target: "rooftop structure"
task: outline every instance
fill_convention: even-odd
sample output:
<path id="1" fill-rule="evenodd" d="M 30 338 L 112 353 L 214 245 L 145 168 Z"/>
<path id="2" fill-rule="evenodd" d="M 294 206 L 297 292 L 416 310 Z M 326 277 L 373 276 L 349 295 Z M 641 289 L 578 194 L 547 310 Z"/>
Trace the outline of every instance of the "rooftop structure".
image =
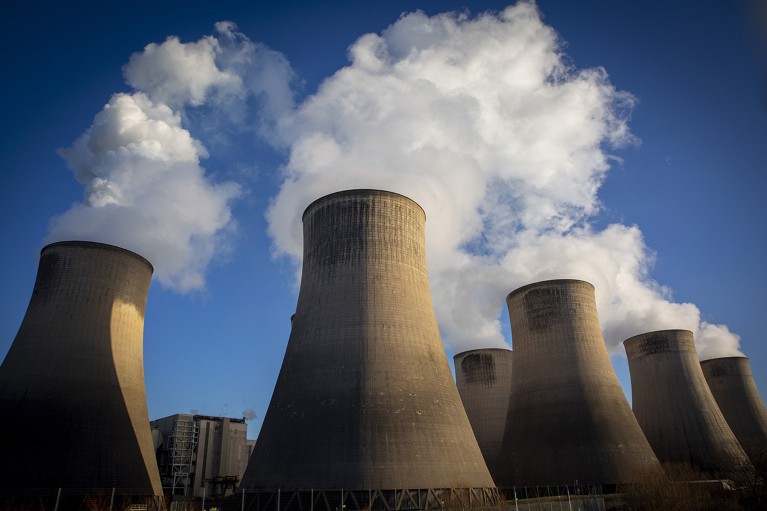
<path id="1" fill-rule="evenodd" d="M 243 418 L 218 417 L 195 414 L 177 414 L 151 421 L 151 427 L 160 434 L 163 440 L 158 450 L 158 461 L 163 488 L 166 494 L 201 497 L 205 496 L 210 497 L 231 495 L 240 484 L 250 456 L 251 447 L 247 439 L 247 424 Z"/>

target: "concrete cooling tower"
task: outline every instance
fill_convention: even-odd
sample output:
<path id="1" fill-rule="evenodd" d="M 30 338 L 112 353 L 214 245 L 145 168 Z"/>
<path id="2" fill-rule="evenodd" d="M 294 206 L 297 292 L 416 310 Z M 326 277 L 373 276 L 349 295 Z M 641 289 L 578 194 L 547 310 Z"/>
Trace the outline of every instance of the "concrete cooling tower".
<path id="1" fill-rule="evenodd" d="M 51 244 L 42 249 L 37 278 L 30 303 L 16 337 L 0 369 L 0 494 L 7 495 L 15 490 L 55 490 L 60 487 L 67 493 L 102 491 L 128 495 L 163 495 L 150 432 L 145 392 L 143 365 L 143 329 L 145 305 L 152 272 L 150 263 L 136 254 L 123 249 L 98 243 L 72 241 Z"/>
<path id="2" fill-rule="evenodd" d="M 512 364 L 512 351 L 507 349 L 476 349 L 455 355 L 454 360 L 457 388 L 479 446 L 493 478 L 497 478 L 497 468 L 506 421 L 511 384 Z"/>
<path id="3" fill-rule="evenodd" d="M 728 424 L 742 447 L 753 463 L 767 466 L 767 411 L 755 384 L 748 358 L 744 357 L 727 357 L 708 360 L 701 362 L 702 371 L 715 400 Z"/>
<path id="4" fill-rule="evenodd" d="M 391 192 L 371 190 L 349 190 L 328 195 L 310 204 L 303 214 L 304 254 L 300 293 L 283 364 L 242 487 L 281 490 L 283 506 L 288 500 L 288 490 L 306 490 L 304 494 L 344 490 L 329 497 L 334 507 L 376 509 L 378 499 L 388 502 L 387 506 L 401 506 L 402 490 L 419 489 L 406 497 L 423 509 L 439 507 L 441 497 L 464 499 L 464 505 L 481 505 L 497 498 L 497 493 L 469 424 L 449 368 L 435 318 L 428 284 L 425 255 L 425 213 L 413 200 Z M 351 504 L 343 495 L 357 500 Z"/>
<path id="5" fill-rule="evenodd" d="M 514 354 L 511 392 L 501 459 L 501 475 L 496 482 L 501 486 L 542 485 L 562 485 L 580 483 L 609 485 L 633 481 L 641 474 L 660 471 L 660 467 L 631 410 L 612 367 L 600 329 L 593 285 L 577 280 L 551 280 L 527 285 L 512 292 L 507 298 L 511 325 Z"/>
<path id="6" fill-rule="evenodd" d="M 637 419 L 660 461 L 664 464 L 670 477 L 678 479 L 741 478 L 743 465 L 749 463 L 746 456 L 720 411 L 705 381 L 696 352 L 692 332 L 685 330 L 664 330 L 637 335 L 624 341 L 631 376 L 633 409 Z"/>

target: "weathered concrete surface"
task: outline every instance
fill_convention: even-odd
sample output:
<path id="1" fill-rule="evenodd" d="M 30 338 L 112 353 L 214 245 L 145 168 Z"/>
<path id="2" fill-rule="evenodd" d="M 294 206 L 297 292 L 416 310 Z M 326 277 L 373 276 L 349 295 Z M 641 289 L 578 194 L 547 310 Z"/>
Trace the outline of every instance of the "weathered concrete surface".
<path id="1" fill-rule="evenodd" d="M 641 473 L 660 470 L 659 464 L 633 415 L 610 362 L 599 325 L 593 285 L 577 280 L 553 280 L 528 285 L 513 291 L 507 298 L 511 324 L 514 355 L 511 392 L 502 452 L 502 475 L 495 481 L 502 487 L 526 485 L 561 485 L 578 483 L 613 484 L 633 481 Z"/>
<path id="2" fill-rule="evenodd" d="M 304 257 L 300 294 L 285 357 L 257 443 L 243 481 L 244 488 L 321 489 L 485 488 L 494 486 L 468 422 L 441 343 L 429 291 L 425 258 L 425 213 L 414 201 L 395 193 L 370 190 L 350 190 L 329 195 L 312 203 L 304 213 Z"/>
<path id="3" fill-rule="evenodd" d="M 488 348 L 463 352 L 454 356 L 454 361 L 457 387 L 464 407 L 483 456 L 494 479 L 497 475 L 497 468 L 506 421 L 511 385 L 512 363 L 512 350 Z"/>
<path id="4" fill-rule="evenodd" d="M 115 489 L 118 494 L 162 495 L 149 425 L 143 373 L 143 336 L 144 314 L 152 267 L 144 258 L 121 248 L 90 242 L 62 242 L 49 245 L 42 250 L 37 278 L 30 303 L 17 335 L 0 369 L 0 488 L 7 489 Z"/>
<path id="5" fill-rule="evenodd" d="M 631 376 L 633 409 L 639 423 L 659 460 L 666 466 L 670 476 L 685 479 L 725 478 L 742 479 L 747 458 L 719 409 L 705 380 L 695 349 L 693 334 L 686 330 L 664 330 L 637 335 L 624 341 Z M 678 472 L 678 468 L 690 465 L 694 470 Z"/>
<path id="6" fill-rule="evenodd" d="M 745 357 L 725 357 L 702 361 L 701 366 L 705 379 L 720 410 L 741 446 L 754 464 L 762 464 L 767 466 L 767 410 L 758 392 L 750 366 L 749 359 Z"/>

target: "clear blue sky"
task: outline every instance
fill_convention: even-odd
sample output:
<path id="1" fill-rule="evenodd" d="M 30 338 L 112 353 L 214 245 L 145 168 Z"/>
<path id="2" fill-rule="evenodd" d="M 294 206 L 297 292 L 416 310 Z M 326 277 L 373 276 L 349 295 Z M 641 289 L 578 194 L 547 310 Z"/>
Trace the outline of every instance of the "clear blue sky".
<path id="1" fill-rule="evenodd" d="M 566 45 L 561 51 L 573 69 L 604 68 L 613 87 L 636 98 L 627 126 L 639 142 L 609 149 L 611 167 L 597 194 L 602 208 L 586 221 L 597 231 L 613 224 L 638 227 L 656 260 L 648 278 L 672 291 L 671 301 L 696 304 L 704 321 L 726 326 L 740 337 L 740 348 L 749 358 L 762 396 L 767 395 L 767 344 L 763 341 L 767 250 L 763 223 L 767 217 L 767 36 L 755 30 L 754 2 L 677 1 L 581 2 L 542 0 L 537 3 L 545 24 L 554 29 Z M 284 55 L 298 78 L 293 82 L 296 105 L 316 94 L 321 82 L 349 63 L 347 49 L 364 33 L 381 33 L 404 13 L 420 9 L 427 15 L 454 10 L 467 11 L 469 19 L 485 10 L 502 11 L 507 2 L 446 0 L 415 2 L 196 2 L 135 2 L 118 6 L 107 2 L 17 2 L 3 8 L 6 25 L 0 37 L 2 141 L 0 148 L 0 187 L 2 258 L 0 276 L 0 357 L 8 351 L 23 316 L 34 283 L 38 258 L 51 219 L 83 199 L 83 188 L 55 150 L 69 146 L 86 130 L 115 92 L 132 92 L 121 71 L 133 53 L 174 34 L 184 44 L 213 33 L 216 21 L 233 21 L 241 34 Z M 255 135 L 229 132 L 225 141 L 218 140 L 200 111 L 188 108 L 184 126 L 206 147 L 211 157 L 201 162 L 211 182 L 237 181 L 244 192 L 230 203 L 237 226 L 228 255 L 214 258 L 205 271 L 205 290 L 181 294 L 153 282 L 147 309 L 144 340 L 147 395 L 151 419 L 194 409 L 210 415 L 241 416 L 246 409 L 256 411 L 248 436 L 255 437 L 267 407 L 289 335 L 289 319 L 296 304 L 295 267 L 288 257 L 274 257 L 265 211 L 281 190 L 288 148 L 276 148 Z M 612 357 L 624 388 L 629 389 L 627 365 L 620 355 Z M 498 314 L 504 335 L 509 336 L 505 306 L 500 300 Z M 440 220 L 429 216 L 427 228 Z"/>

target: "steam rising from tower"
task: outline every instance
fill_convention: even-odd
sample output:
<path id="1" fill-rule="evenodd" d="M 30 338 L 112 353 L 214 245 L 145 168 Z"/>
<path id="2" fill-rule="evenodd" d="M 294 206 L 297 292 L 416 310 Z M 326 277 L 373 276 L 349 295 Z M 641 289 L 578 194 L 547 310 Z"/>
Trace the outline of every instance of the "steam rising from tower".
<path id="1" fill-rule="evenodd" d="M 24 320 L 0 370 L 0 489 L 115 489 L 118 494 L 162 495 L 148 419 L 143 370 L 143 336 L 144 314 L 152 268 L 148 261 L 134 253 L 113 246 L 88 242 L 61 242 L 46 246 L 42 251 L 36 283 Z"/>
<path id="2" fill-rule="evenodd" d="M 599 326 L 593 286 L 587 282 L 575 280 L 553 280 L 527 285 L 516 290 L 507 296 L 514 351 L 514 364 L 507 422 L 502 449 L 501 475 L 496 482 L 503 486 L 572 484 L 575 480 L 586 483 L 612 484 L 632 481 L 638 473 L 661 469 L 630 408 L 610 362 Z"/>
<path id="3" fill-rule="evenodd" d="M 696 353 L 692 332 L 685 330 L 664 330 L 637 335 L 624 341 L 631 375 L 633 409 L 637 419 L 660 461 L 664 464 L 672 477 L 683 479 L 718 477 L 738 479 L 745 474 L 740 470 L 748 460 L 719 409 L 705 380 Z M 700 473 L 690 473 L 685 467 L 691 467 Z"/>
<path id="4" fill-rule="evenodd" d="M 450 372 L 438 330 L 429 291 L 425 255 L 425 213 L 414 201 L 395 193 L 372 190 L 352 190 L 331 194 L 315 201 L 304 211 L 304 258 L 300 294 L 285 357 L 254 453 L 242 482 L 244 488 L 391 490 L 413 488 L 490 488 L 494 486 L 473 435 Z"/>

